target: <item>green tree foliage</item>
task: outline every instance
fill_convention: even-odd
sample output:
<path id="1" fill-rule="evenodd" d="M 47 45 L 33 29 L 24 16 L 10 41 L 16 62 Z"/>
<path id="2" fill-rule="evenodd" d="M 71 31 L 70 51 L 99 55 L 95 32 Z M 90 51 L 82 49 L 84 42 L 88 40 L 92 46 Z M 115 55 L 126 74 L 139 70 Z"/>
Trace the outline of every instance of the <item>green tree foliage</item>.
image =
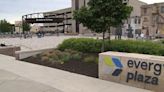
<path id="1" fill-rule="evenodd" d="M 4 33 L 7 32 L 11 32 L 12 30 L 11 24 L 5 20 L 0 20 L 0 32 Z"/>
<path id="2" fill-rule="evenodd" d="M 123 24 L 123 20 L 126 20 L 129 16 L 130 15 L 133 8 L 122 3 L 122 0 L 90 0 L 88 3 L 88 7 L 82 7 L 81 9 L 74 11 L 74 19 L 81 23 L 86 27 L 98 33 L 103 33 L 103 40 L 105 37 L 105 32 L 108 31 L 110 32 L 110 28 L 112 27 L 116 27 L 120 25 L 121 24 Z M 102 51 L 104 51 L 104 43 L 102 45 Z M 104 40 L 102 41 L 104 42 Z"/>
<path id="3" fill-rule="evenodd" d="M 24 24 L 23 22 L 23 31 L 30 31 L 31 27 L 30 24 L 29 24 L 25 22 Z"/>

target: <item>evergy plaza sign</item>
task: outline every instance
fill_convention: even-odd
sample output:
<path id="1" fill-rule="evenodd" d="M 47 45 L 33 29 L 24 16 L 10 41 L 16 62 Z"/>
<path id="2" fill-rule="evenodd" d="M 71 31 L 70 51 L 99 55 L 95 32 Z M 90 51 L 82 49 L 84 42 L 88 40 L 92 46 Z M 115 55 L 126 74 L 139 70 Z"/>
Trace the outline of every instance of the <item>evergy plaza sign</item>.
<path id="1" fill-rule="evenodd" d="M 155 56 L 139 54 L 122 53 L 116 52 L 108 52 L 104 53 L 101 53 L 99 56 L 99 78 L 102 79 L 110 81 L 116 82 L 127 85 L 141 88 L 155 91 L 156 92 L 163 92 L 164 88 L 163 86 L 164 84 L 164 57 Z"/>
<path id="2" fill-rule="evenodd" d="M 132 60 L 128 60 L 128 64 L 127 62 L 128 68 L 130 68 L 141 69 L 147 71 L 153 71 L 153 75 L 148 75 L 140 74 L 139 71 L 132 72 L 128 72 L 127 75 L 127 76 L 126 82 L 130 82 L 128 81 L 132 80 L 140 82 L 147 83 L 145 84 L 159 85 L 159 81 L 158 77 L 161 75 L 163 67 L 163 64 L 155 63 L 151 62 L 150 64 L 150 62 L 148 63 L 144 61 L 138 61 Z"/>

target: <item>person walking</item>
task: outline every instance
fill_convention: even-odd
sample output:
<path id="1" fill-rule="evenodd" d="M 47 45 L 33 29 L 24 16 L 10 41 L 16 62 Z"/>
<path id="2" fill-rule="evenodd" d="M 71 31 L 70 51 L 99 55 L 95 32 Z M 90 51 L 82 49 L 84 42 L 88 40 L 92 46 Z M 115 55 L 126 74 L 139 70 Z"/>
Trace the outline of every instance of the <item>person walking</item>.
<path id="1" fill-rule="evenodd" d="M 144 33 L 141 33 L 141 39 L 143 40 L 145 36 Z"/>

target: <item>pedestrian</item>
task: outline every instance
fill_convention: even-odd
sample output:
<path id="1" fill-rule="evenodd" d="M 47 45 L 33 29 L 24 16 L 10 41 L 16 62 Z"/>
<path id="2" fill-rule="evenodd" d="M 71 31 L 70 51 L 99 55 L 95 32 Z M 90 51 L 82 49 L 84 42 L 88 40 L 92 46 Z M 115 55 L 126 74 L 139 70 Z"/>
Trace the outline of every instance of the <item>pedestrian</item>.
<path id="1" fill-rule="evenodd" d="M 141 33 L 141 39 L 143 40 L 145 35 L 143 34 L 145 33 Z"/>
<path id="2" fill-rule="evenodd" d="M 136 34 L 136 39 L 140 38 L 139 37 L 139 34 Z"/>

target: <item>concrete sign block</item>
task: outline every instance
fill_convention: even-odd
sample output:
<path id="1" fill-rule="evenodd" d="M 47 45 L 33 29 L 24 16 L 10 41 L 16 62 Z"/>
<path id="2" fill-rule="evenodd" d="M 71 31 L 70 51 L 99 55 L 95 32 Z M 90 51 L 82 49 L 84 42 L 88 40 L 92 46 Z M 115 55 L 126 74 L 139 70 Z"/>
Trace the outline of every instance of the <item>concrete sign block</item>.
<path id="1" fill-rule="evenodd" d="M 156 56 L 139 54 L 128 53 L 112 52 L 107 52 L 99 54 L 99 78 L 101 79 L 119 83 L 135 87 L 151 90 L 157 92 L 163 92 L 164 88 L 163 86 L 164 84 L 164 57 L 160 56 Z"/>

